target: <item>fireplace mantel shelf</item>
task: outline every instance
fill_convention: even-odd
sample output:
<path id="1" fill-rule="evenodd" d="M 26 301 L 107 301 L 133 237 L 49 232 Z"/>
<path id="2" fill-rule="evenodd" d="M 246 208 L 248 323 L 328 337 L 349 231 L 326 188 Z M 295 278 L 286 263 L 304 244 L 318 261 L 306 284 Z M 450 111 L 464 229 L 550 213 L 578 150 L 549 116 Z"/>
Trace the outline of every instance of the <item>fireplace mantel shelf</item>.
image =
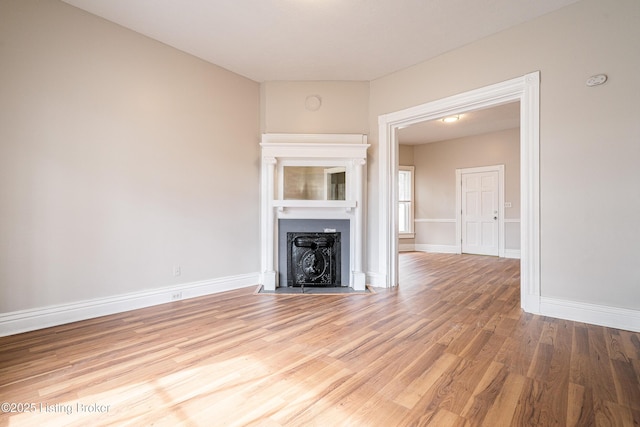
<path id="1" fill-rule="evenodd" d="M 273 200 L 272 205 L 282 211 L 284 208 L 302 208 L 325 209 L 344 209 L 348 212 L 357 207 L 357 200 Z"/>

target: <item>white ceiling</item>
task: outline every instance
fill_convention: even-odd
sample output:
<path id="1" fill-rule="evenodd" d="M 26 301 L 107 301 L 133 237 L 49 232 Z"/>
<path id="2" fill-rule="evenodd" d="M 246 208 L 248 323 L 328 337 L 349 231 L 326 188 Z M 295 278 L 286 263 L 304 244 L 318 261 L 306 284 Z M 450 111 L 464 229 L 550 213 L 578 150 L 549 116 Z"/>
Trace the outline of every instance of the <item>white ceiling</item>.
<path id="1" fill-rule="evenodd" d="M 447 140 L 516 128 L 520 126 L 520 102 L 513 102 L 499 106 L 468 112 L 460 115 L 460 120 L 450 123 L 446 123 L 441 120 L 434 120 L 413 125 L 399 130 L 398 137 L 399 144 L 414 145 Z"/>
<path id="2" fill-rule="evenodd" d="M 70 4 L 256 81 L 295 80 L 351 80 L 368 81 L 407 67 L 573 3 L 578 0 L 178 0 L 62 0 Z"/>

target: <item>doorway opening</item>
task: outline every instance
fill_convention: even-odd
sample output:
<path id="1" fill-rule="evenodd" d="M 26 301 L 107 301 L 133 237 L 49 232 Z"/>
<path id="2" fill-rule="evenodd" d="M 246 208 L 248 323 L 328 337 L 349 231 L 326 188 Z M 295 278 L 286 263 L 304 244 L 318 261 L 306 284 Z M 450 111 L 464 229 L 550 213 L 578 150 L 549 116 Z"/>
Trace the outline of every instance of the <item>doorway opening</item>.
<path id="1" fill-rule="evenodd" d="M 398 130 L 411 125 L 452 115 L 518 101 L 520 102 L 520 125 L 521 245 L 521 307 L 528 312 L 539 313 L 540 299 L 540 261 L 539 250 L 540 246 L 539 181 L 539 92 L 540 72 L 534 72 L 521 77 L 381 116 L 379 116 L 380 173 L 379 250 L 378 256 L 379 276 L 387 287 L 397 286 L 398 280 L 398 215 L 397 210 Z"/>

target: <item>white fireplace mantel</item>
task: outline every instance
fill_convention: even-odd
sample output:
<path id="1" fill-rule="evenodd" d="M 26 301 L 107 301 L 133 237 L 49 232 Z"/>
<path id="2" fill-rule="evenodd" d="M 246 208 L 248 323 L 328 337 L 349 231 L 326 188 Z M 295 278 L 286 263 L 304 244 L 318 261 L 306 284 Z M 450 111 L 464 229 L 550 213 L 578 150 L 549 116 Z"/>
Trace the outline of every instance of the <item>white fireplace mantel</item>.
<path id="1" fill-rule="evenodd" d="M 350 225 L 349 285 L 356 290 L 365 290 L 365 275 L 363 271 L 364 247 L 364 219 L 365 169 L 368 145 L 366 135 L 356 134 L 262 134 L 261 211 L 261 248 L 262 268 L 261 281 L 265 290 L 275 290 L 278 285 L 278 219 L 347 219 Z M 283 193 L 284 181 L 284 168 L 290 166 L 318 166 L 326 168 L 342 168 L 345 172 L 345 200 L 302 200 L 285 198 Z"/>

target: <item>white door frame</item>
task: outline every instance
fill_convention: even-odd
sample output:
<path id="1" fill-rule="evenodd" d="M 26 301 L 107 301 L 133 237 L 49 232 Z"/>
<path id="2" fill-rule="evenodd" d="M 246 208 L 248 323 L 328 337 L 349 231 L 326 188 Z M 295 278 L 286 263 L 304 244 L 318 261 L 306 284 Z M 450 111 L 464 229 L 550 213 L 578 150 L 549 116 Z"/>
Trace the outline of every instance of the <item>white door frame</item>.
<path id="1" fill-rule="evenodd" d="M 378 255 L 378 269 L 377 276 L 382 285 L 388 287 L 396 286 L 398 282 L 398 234 L 397 201 L 398 142 L 397 131 L 410 125 L 468 111 L 519 101 L 521 106 L 520 121 L 521 181 L 521 306 L 526 312 L 540 313 L 540 246 L 539 137 L 539 100 L 540 72 L 536 71 L 517 78 L 413 107 L 378 116 L 379 130 L 378 141 L 380 168 L 379 172 Z"/>
<path id="2" fill-rule="evenodd" d="M 491 166 L 470 168 L 456 169 L 456 235 L 457 253 L 462 253 L 462 196 L 461 187 L 463 174 L 490 172 L 498 172 L 498 257 L 505 257 L 504 206 L 504 199 L 505 201 L 504 165 L 493 165 Z"/>

